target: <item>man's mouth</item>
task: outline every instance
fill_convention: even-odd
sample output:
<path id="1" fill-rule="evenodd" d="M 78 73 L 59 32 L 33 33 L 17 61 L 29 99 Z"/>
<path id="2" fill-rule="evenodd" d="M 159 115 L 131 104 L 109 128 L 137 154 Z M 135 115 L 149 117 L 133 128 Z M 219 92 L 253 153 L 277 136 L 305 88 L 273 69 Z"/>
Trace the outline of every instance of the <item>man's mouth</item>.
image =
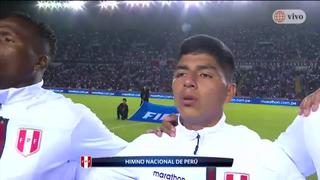
<path id="1" fill-rule="evenodd" d="M 194 96 L 189 95 L 187 96 L 183 96 L 182 101 L 183 106 L 190 107 L 194 105 L 196 105 L 194 104 L 198 101 L 197 100 Z"/>

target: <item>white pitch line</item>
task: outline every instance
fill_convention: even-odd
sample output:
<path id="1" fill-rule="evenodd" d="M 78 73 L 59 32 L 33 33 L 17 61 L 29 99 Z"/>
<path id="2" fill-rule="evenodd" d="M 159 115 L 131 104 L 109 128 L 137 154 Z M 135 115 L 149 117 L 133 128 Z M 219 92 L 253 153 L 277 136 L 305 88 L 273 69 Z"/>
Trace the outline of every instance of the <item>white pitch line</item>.
<path id="1" fill-rule="evenodd" d="M 134 126 L 139 125 L 145 124 L 141 122 L 135 122 L 137 123 L 133 123 L 126 125 L 125 125 L 116 126 L 108 129 L 112 130 L 119 129 L 121 128 Z"/>

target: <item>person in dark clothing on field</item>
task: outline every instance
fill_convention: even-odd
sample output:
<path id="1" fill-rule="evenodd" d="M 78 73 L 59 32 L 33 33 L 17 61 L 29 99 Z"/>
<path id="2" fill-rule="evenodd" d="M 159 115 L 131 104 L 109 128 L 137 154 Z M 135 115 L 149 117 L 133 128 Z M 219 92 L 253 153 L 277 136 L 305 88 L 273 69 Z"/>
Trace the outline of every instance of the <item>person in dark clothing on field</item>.
<path id="1" fill-rule="evenodd" d="M 128 107 L 126 98 L 123 98 L 123 102 L 118 105 L 117 110 L 117 118 L 119 121 L 120 117 L 120 115 L 122 120 L 126 120 L 128 117 Z"/>
<path id="2" fill-rule="evenodd" d="M 140 107 L 142 105 L 144 101 L 149 102 L 150 93 L 148 88 L 144 86 L 141 90 L 140 95 L 141 100 Z"/>

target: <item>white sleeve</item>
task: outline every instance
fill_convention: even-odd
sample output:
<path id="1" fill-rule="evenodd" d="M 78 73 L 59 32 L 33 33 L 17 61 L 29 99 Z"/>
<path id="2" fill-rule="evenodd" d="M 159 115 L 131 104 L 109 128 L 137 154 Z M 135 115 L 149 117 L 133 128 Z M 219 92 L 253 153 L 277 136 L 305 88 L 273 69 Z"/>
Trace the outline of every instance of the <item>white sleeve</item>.
<path id="1" fill-rule="evenodd" d="M 132 169 L 126 168 L 89 168 L 91 169 L 86 169 L 82 170 L 80 177 L 79 176 L 78 180 L 133 180 L 138 178 L 134 177 L 132 172 L 129 171 Z"/>
<path id="2" fill-rule="evenodd" d="M 269 140 L 262 140 L 261 143 L 261 147 L 260 145 L 261 150 L 259 156 L 258 155 L 261 164 L 261 168 L 258 168 L 258 177 L 252 179 L 265 179 L 284 180 L 282 179 L 291 180 L 305 180 L 305 178 L 299 171 L 295 165 L 284 152 L 283 150 Z"/>
<path id="3" fill-rule="evenodd" d="M 79 180 L 127 180 L 138 179 L 138 174 L 139 168 L 132 168 L 124 167 L 122 168 L 94 168 L 83 170 Z M 141 154 L 141 149 L 142 145 L 145 135 L 142 135 L 132 142 L 122 151 L 118 154 L 117 153 L 117 157 L 124 156 L 132 156 Z"/>
<path id="4" fill-rule="evenodd" d="M 303 119 L 304 123 L 304 133 L 305 141 L 308 152 L 312 159 L 314 164 L 317 171 L 318 178 L 320 178 L 320 112 L 319 108 L 316 112 L 312 112 L 308 117 L 304 117 Z"/>
<path id="5" fill-rule="evenodd" d="M 82 155 L 86 155 L 94 157 L 102 157 L 113 156 L 118 153 L 126 147 L 128 143 L 108 130 L 99 118 L 87 108 L 84 106 L 77 105 L 81 107 L 78 113 L 82 115 L 80 120 L 74 129 L 71 136 L 72 152 L 77 161 Z"/>
<path id="6" fill-rule="evenodd" d="M 279 146 L 288 156 L 295 164 L 300 172 L 305 176 L 307 176 L 311 175 L 315 173 L 315 168 L 312 160 L 308 152 L 308 150 L 305 143 L 303 124 L 305 120 L 304 120 L 302 116 L 297 116 L 293 122 L 286 130 L 286 131 L 281 134 L 275 142 L 275 144 Z"/>

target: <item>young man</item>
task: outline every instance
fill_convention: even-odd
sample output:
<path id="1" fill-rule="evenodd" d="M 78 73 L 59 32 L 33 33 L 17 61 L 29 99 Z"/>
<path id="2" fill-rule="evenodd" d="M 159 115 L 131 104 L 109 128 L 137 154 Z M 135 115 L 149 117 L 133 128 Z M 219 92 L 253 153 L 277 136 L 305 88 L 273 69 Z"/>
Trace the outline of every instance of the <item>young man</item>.
<path id="1" fill-rule="evenodd" d="M 53 32 L 44 25 L 36 22 L 26 16 L 20 15 L 13 15 L 0 20 L 0 140 L 0 179 L 4 180 L 8 179 L 13 180 L 52 180 L 75 179 L 79 163 L 80 156 L 88 154 L 96 157 L 113 156 L 126 147 L 127 142 L 116 136 L 107 129 L 97 117 L 97 116 L 86 107 L 80 104 L 76 104 L 62 95 L 54 93 L 41 87 L 43 84 L 43 75 L 49 63 L 54 57 L 56 49 L 56 39 Z"/>
<path id="2" fill-rule="evenodd" d="M 256 179 L 279 180 L 291 180 L 304 179 L 295 166 L 282 150 L 267 140 L 261 140 L 257 133 L 243 126 L 233 126 L 226 123 L 226 117 L 223 111 L 224 104 L 229 102 L 236 92 L 236 86 L 232 82 L 234 70 L 234 63 L 231 51 L 218 39 L 205 35 L 197 35 L 184 40 L 181 46 L 179 60 L 175 70 L 172 86 L 175 103 L 180 113 L 178 124 L 176 128 L 176 137 L 172 138 L 164 134 L 160 139 L 152 134 L 143 135 L 139 137 L 131 143 L 121 152 L 116 156 L 126 156 L 171 155 L 219 157 L 233 158 L 234 162 L 232 168 L 216 168 L 216 179 L 231 179 L 225 176 L 238 174 L 242 180 Z M 181 179 L 206 179 L 206 168 L 106 168 L 104 169 L 93 169 L 83 178 L 88 179 L 159 179 L 159 174 L 169 174 Z"/>
<path id="3" fill-rule="evenodd" d="M 317 172 L 319 178 L 320 176 L 320 142 L 319 144 L 320 135 L 319 131 L 320 125 L 320 112 L 319 108 L 320 96 L 320 88 L 307 97 L 301 102 L 299 116 L 296 117 L 292 124 L 288 127 L 286 131 L 281 134 L 275 142 L 289 157 L 294 163 L 302 174 L 306 177 L 311 175 Z M 176 136 L 175 135 L 175 129 L 173 124 L 176 124 L 178 118 L 174 114 L 165 118 L 165 124 L 162 128 L 168 134 L 172 137 Z M 158 136 L 161 136 L 161 132 L 157 131 Z"/>
<path id="4" fill-rule="evenodd" d="M 117 119 L 119 120 L 121 117 L 121 120 L 126 120 L 128 117 L 128 110 L 127 99 L 125 98 L 123 98 L 123 102 L 118 105 L 117 110 Z"/>

